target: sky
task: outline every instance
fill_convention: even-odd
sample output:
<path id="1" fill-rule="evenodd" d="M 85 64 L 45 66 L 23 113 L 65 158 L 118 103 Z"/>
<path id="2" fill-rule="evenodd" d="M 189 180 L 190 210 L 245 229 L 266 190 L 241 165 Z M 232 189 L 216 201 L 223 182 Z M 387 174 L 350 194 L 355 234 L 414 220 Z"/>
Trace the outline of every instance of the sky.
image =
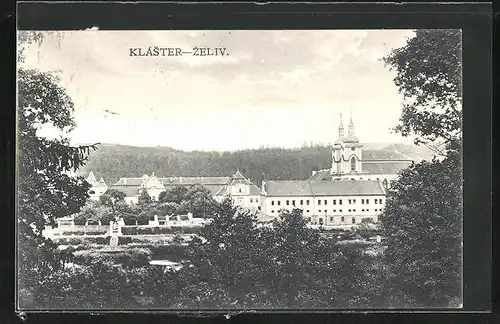
<path id="1" fill-rule="evenodd" d="M 74 118 L 77 126 L 68 136 L 73 144 L 96 143 L 110 143 L 139 146 L 167 146 L 184 150 L 232 150 L 263 147 L 299 147 L 304 143 L 333 143 L 337 138 L 340 113 L 346 127 L 352 115 L 356 134 L 361 142 L 380 143 L 398 142 L 411 144 L 411 139 L 405 139 L 391 131 L 400 118 L 402 98 L 393 82 L 396 73 L 385 67 L 381 59 L 395 48 L 403 46 L 415 33 L 410 30 L 358 30 L 202 31 L 88 31 L 63 31 L 46 35 L 42 44 L 32 44 L 26 51 L 25 67 L 58 73 L 63 86 L 75 104 Z M 196 47 L 225 48 L 228 55 L 220 56 L 130 56 L 130 48 L 140 48 L 144 51 L 153 46 L 179 48 L 187 52 Z M 48 127 L 39 131 L 42 136 L 55 136 Z"/>

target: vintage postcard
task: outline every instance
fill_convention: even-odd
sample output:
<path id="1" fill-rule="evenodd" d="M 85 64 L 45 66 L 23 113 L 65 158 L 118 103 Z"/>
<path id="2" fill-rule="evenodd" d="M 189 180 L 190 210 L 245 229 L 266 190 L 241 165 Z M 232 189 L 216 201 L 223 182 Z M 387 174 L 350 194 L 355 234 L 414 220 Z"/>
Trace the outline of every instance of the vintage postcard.
<path id="1" fill-rule="evenodd" d="M 17 302 L 19 310 L 163 310 L 321 310 L 462 308 L 462 30 L 449 29 L 423 30 L 198 30 L 114 31 L 94 29 L 74 31 L 18 31 L 18 163 Z"/>

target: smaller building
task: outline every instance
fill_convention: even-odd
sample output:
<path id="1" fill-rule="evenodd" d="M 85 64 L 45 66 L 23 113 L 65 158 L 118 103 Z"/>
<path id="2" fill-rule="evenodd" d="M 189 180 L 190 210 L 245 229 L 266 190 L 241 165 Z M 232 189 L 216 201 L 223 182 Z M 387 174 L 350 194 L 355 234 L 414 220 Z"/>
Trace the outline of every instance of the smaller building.
<path id="1" fill-rule="evenodd" d="M 98 182 L 93 172 L 91 171 L 86 179 L 86 180 L 91 186 L 91 187 L 88 192 L 91 200 L 98 200 L 101 195 L 105 193 L 108 188 L 103 178 L 101 177 Z"/>
<path id="2" fill-rule="evenodd" d="M 260 198 L 260 190 L 257 186 L 247 179 L 237 170 L 235 174 L 227 180 L 225 184 L 217 191 L 214 197 L 219 203 L 226 198 L 231 197 L 235 205 L 248 209 L 253 210 L 260 210 L 261 205 Z"/>

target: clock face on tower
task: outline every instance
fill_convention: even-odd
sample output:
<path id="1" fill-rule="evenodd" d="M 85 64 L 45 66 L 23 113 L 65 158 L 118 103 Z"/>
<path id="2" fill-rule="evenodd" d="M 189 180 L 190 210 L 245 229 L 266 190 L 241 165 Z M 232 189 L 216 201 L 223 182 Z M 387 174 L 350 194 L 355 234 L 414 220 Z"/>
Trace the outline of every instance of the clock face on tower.
<path id="1" fill-rule="evenodd" d="M 351 147 L 351 150 L 354 151 L 355 151 L 355 147 Z"/>

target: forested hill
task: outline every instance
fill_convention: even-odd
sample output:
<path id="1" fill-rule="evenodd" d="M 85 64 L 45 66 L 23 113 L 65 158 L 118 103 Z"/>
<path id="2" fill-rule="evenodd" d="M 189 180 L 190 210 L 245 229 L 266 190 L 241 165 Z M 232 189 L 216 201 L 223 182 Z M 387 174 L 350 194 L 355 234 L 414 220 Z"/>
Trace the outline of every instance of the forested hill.
<path id="1" fill-rule="evenodd" d="M 88 163 L 80 169 L 79 173 L 85 175 L 92 170 L 97 177 L 103 177 L 108 185 L 115 183 L 121 177 L 139 177 L 143 175 L 153 173 L 161 177 L 178 176 L 230 176 L 238 169 L 243 175 L 252 180 L 255 184 L 260 185 L 263 173 L 267 179 L 280 180 L 307 179 L 311 174 L 312 170 L 319 170 L 331 167 L 331 147 L 324 145 L 309 146 L 295 149 L 273 148 L 249 149 L 230 152 L 183 151 L 173 149 L 169 147 L 140 147 L 110 144 L 101 144 L 97 150 L 90 153 Z M 423 158 L 428 159 L 433 155 L 428 149 L 411 145 L 384 143 L 386 144 L 364 144 L 363 159 L 387 159 L 410 158 L 418 161 Z"/>

